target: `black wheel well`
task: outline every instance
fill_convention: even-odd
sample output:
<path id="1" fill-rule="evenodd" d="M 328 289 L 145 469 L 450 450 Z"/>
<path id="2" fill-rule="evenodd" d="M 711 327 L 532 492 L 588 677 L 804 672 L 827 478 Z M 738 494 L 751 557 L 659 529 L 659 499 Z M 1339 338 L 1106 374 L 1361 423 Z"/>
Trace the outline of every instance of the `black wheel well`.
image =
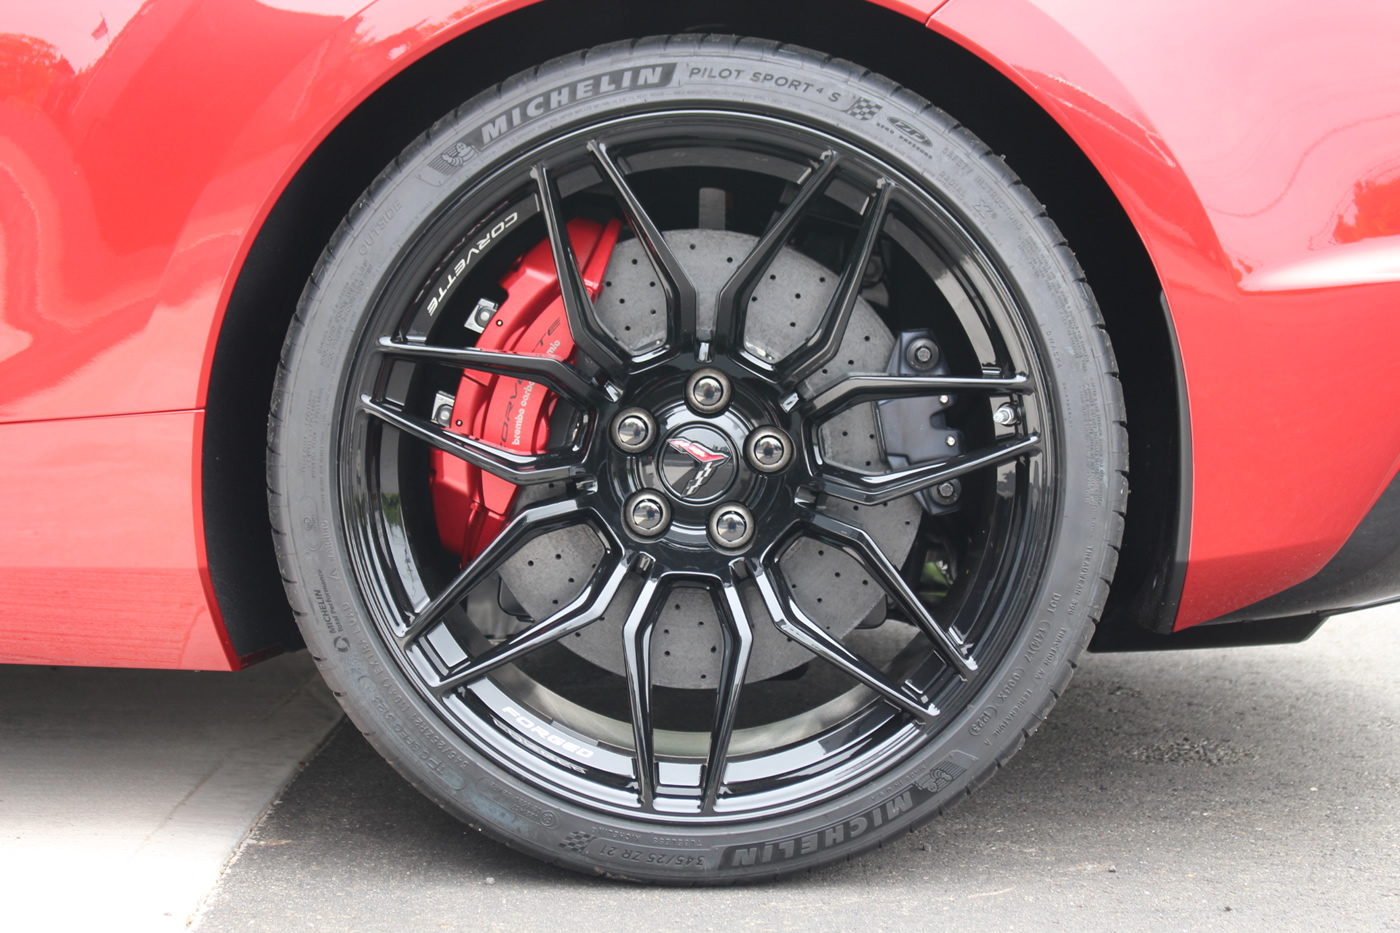
<path id="1" fill-rule="evenodd" d="M 867 65 L 923 95 L 964 123 L 1007 161 L 1042 201 L 1074 249 L 1098 298 L 1118 359 L 1130 419 L 1132 488 L 1117 578 L 1102 620 L 1104 630 L 1133 621 L 1152 627 L 1171 626 L 1184 567 L 1178 519 L 1189 482 L 1182 455 L 1183 422 L 1177 399 L 1180 377 L 1169 323 L 1160 304 L 1161 287 L 1148 255 L 1117 199 L 1083 153 L 1042 109 L 1007 79 L 972 54 L 909 18 L 861 0 L 690 0 L 661 4 L 637 0 L 603 5 L 576 0 L 545 0 L 475 29 L 408 67 L 349 114 L 298 171 L 258 232 L 230 297 L 210 376 L 203 443 L 203 508 L 209 567 L 217 600 L 237 653 L 244 657 L 301 644 L 284 595 L 268 529 L 265 478 L 267 413 L 283 338 L 308 274 L 338 224 L 379 171 L 425 128 L 474 93 L 544 59 L 604 42 L 674 32 L 716 32 L 749 35 L 798 44 Z"/>

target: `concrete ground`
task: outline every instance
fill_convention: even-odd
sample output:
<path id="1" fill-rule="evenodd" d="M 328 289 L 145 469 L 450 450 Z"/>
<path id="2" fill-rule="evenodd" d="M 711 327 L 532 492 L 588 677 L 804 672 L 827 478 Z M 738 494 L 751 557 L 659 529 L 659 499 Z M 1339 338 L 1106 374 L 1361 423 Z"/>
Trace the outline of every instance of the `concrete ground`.
<path id="1" fill-rule="evenodd" d="M 587 878 L 537 864 L 469 831 L 409 788 L 345 725 L 257 827 L 196 920 L 197 933 L 236 931 L 598 930 L 1055 930 L 1400 930 L 1400 609 L 1389 608 L 1335 618 L 1303 646 L 1090 657 L 1048 722 L 1006 770 L 952 814 L 855 861 L 778 883 L 728 889 L 665 890 Z"/>
<path id="2" fill-rule="evenodd" d="M 183 931 L 245 835 L 342 715 L 305 652 L 272 660 L 239 674 L 9 666 L 0 668 L 0 929 L 16 933 L 32 931 Z"/>

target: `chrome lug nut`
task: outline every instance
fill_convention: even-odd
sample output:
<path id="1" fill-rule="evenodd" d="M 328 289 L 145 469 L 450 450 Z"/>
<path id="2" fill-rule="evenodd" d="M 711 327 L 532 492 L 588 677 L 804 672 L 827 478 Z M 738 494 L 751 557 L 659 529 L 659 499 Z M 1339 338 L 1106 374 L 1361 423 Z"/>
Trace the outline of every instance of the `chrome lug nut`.
<path id="1" fill-rule="evenodd" d="M 708 523 L 708 529 L 711 540 L 716 546 L 732 549 L 743 547 L 752 539 L 755 529 L 755 520 L 747 508 L 736 503 L 726 503 L 713 510 Z"/>
<path id="2" fill-rule="evenodd" d="M 928 338 L 918 338 L 909 342 L 906 348 L 906 359 L 909 365 L 917 370 L 926 371 L 937 365 L 940 354 L 936 343 Z"/>
<path id="3" fill-rule="evenodd" d="M 614 419 L 612 425 L 612 438 L 615 445 L 626 453 L 638 453 L 648 448 L 658 433 L 656 423 L 651 414 L 642 409 L 635 408 L 622 411 Z"/>
<path id="4" fill-rule="evenodd" d="M 961 489 L 960 483 L 956 478 L 938 484 L 932 488 L 931 493 L 933 500 L 940 505 L 950 505 L 956 502 L 960 496 Z"/>
<path id="5" fill-rule="evenodd" d="M 771 473 L 781 471 L 791 462 L 793 455 L 793 443 L 785 433 L 774 427 L 766 426 L 755 429 L 749 436 L 745 443 L 745 450 L 750 467 L 760 472 Z"/>
<path id="6" fill-rule="evenodd" d="M 993 416 L 994 420 L 998 425 L 1005 426 L 1010 426 L 1015 424 L 1018 420 L 1016 411 L 1012 405 L 1004 403 L 997 408 Z"/>
<path id="7" fill-rule="evenodd" d="M 702 414 L 713 414 L 722 411 L 729 403 L 731 395 L 731 385 L 729 380 L 721 371 L 709 368 L 698 370 L 689 377 L 686 386 L 686 399 L 691 408 Z"/>
<path id="8" fill-rule="evenodd" d="M 633 533 L 646 537 L 652 537 L 664 533 L 669 526 L 671 518 L 671 509 L 662 494 L 653 490 L 643 489 L 630 496 L 624 505 L 624 518 Z"/>

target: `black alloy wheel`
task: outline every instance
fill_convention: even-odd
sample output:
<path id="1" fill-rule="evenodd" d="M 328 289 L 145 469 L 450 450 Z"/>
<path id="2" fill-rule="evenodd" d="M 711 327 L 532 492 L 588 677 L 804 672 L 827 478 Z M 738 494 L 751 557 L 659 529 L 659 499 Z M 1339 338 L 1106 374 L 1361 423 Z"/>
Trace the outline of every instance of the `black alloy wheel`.
<path id="1" fill-rule="evenodd" d="M 307 642 L 351 717 L 395 766 L 448 810 L 510 844 L 573 868 L 678 884 L 770 876 L 849 856 L 946 808 L 1018 748 L 1062 690 L 1107 595 L 1126 493 L 1126 437 L 1112 355 L 1089 290 L 1057 232 L 1021 184 L 979 142 L 917 97 L 844 63 L 754 40 L 681 37 L 606 47 L 547 64 L 463 105 L 385 170 L 328 247 L 289 332 L 270 430 L 269 483 L 278 553 Z"/>

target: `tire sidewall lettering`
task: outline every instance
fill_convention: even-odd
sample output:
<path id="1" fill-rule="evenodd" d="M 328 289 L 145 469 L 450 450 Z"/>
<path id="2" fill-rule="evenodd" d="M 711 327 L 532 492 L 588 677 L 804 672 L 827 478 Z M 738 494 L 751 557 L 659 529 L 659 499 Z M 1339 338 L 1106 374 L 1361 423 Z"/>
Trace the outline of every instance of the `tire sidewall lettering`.
<path id="1" fill-rule="evenodd" d="M 989 767 L 1008 736 L 1034 727 L 1034 713 L 1046 705 L 1059 672 L 1087 638 L 1090 606 L 1106 559 L 1102 548 L 1081 549 L 1066 542 L 1101 539 L 1111 508 L 1106 470 L 1108 396 L 1092 365 L 1093 333 L 1062 270 L 1054 269 L 1053 247 L 959 136 L 879 85 L 779 54 L 638 48 L 632 65 L 614 60 L 539 80 L 475 102 L 370 196 L 377 207 L 360 215 L 320 277 L 319 312 L 308 321 L 282 389 L 295 397 L 295 446 L 286 451 L 285 495 L 308 522 L 283 523 L 300 565 L 316 569 L 308 604 L 299 606 L 307 641 L 335 686 L 352 695 L 351 716 L 391 758 L 410 763 L 429 794 L 502 838 L 520 841 L 577 867 L 592 868 L 591 856 L 647 877 L 702 873 L 714 877 L 797 867 L 870 846 L 896 828 L 910 826 L 947 804 Z M 750 99 L 739 93 L 772 95 L 759 105 L 791 113 L 838 136 L 869 139 L 962 212 L 1026 292 L 1021 298 L 1040 322 L 1040 345 L 1053 372 L 1088 372 L 1092 376 L 1073 390 L 1057 382 L 1051 387 L 1063 426 L 1085 442 L 1063 452 L 1067 494 L 1082 506 L 1058 528 L 1040 584 L 1027 597 L 1028 622 L 1016 636 L 976 704 L 956 713 L 916 759 L 891 770 L 877 791 L 851 791 L 820 814 L 787 817 L 736 831 L 696 831 L 679 824 L 659 833 L 647 823 L 602 817 L 475 758 L 460 735 L 423 711 L 417 694 L 382 642 L 358 591 L 346 543 L 330 517 L 339 513 L 330 491 L 339 468 L 334 455 L 338 403 L 331 387 L 343 385 L 364 319 L 356 314 L 393 269 L 396 249 L 426 224 L 438 206 L 509 155 L 596 115 L 719 97 L 737 107 Z M 627 68 L 667 68 L 668 82 L 618 87 Z M 569 101 L 550 108 L 548 93 L 570 87 Z"/>

